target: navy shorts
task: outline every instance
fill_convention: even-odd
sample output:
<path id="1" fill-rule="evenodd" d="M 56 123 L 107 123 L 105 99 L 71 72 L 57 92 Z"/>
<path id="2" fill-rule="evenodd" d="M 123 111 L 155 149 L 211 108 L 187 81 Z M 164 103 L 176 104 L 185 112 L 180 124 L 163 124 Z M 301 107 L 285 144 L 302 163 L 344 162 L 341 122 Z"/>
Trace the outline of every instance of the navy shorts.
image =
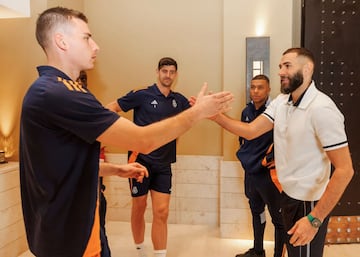
<path id="1" fill-rule="evenodd" d="M 171 164 L 150 164 L 139 158 L 135 161 L 145 166 L 148 170 L 149 174 L 149 178 L 144 178 L 142 183 L 137 182 L 136 179 L 129 179 L 129 183 L 132 197 L 137 197 L 142 196 L 147 194 L 149 190 L 153 190 L 159 192 L 169 194 L 171 193 L 172 181 L 172 175 Z"/>

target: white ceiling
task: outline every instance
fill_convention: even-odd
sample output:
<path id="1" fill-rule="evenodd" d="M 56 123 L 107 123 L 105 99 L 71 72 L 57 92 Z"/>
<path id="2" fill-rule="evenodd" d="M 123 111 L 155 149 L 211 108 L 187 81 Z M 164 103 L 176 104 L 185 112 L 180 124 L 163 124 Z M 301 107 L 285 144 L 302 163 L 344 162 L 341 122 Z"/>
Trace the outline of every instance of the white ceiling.
<path id="1" fill-rule="evenodd" d="M 30 17 L 30 0 L 0 0 L 0 18 L 17 18 Z"/>

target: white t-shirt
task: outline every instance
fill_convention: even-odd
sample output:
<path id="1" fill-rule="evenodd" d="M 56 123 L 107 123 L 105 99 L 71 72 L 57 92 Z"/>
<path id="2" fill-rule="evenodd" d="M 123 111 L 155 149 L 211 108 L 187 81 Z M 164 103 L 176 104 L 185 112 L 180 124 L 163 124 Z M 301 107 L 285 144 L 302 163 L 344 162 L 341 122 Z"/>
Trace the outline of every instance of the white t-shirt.
<path id="1" fill-rule="evenodd" d="M 330 98 L 316 88 L 313 81 L 296 107 L 289 100 L 289 95 L 281 94 L 271 102 L 263 114 L 274 123 L 274 146 L 276 167 L 279 180 L 283 188 L 284 192 L 292 198 L 304 201 L 314 201 L 319 200 L 325 190 L 330 177 L 331 168 L 331 164 L 326 154 L 327 151 L 347 146 L 347 138 L 344 126 L 344 117 Z"/>

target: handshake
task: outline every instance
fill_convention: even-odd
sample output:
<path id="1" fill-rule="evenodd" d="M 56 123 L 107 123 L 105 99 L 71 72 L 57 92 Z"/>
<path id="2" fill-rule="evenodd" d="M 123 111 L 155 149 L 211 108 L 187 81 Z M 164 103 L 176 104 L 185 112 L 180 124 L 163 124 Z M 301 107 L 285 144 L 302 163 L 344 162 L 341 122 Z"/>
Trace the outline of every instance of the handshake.
<path id="1" fill-rule="evenodd" d="M 211 119 L 218 114 L 228 112 L 231 108 L 230 103 L 234 100 L 233 93 L 226 91 L 219 92 L 217 93 L 207 92 L 208 85 L 205 82 L 200 91 L 196 97 L 192 96 L 189 100 L 190 104 L 193 108 L 197 108 L 199 112 L 200 118 L 209 118 Z"/>

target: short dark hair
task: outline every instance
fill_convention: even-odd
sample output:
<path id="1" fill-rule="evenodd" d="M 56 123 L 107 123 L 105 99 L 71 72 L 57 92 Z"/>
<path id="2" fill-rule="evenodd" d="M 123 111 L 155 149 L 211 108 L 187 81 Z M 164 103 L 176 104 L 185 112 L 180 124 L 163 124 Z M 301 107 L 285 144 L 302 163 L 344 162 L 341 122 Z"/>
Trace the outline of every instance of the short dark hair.
<path id="1" fill-rule="evenodd" d="M 69 23 L 72 18 L 77 18 L 82 20 L 88 24 L 88 19 L 83 13 L 76 10 L 70 9 L 63 7 L 54 7 L 46 10 L 42 13 L 39 16 L 36 23 L 36 38 L 40 46 L 44 49 L 48 46 L 49 42 L 49 32 L 55 27 L 59 24 L 65 24 Z"/>
<path id="2" fill-rule="evenodd" d="M 290 53 L 296 53 L 298 57 L 299 56 L 303 56 L 307 58 L 314 64 L 315 64 L 315 59 L 313 53 L 309 50 L 305 48 L 301 47 L 297 47 L 293 48 L 290 48 L 286 50 L 283 54 L 284 55 Z"/>
<path id="3" fill-rule="evenodd" d="M 161 58 L 158 64 L 158 70 L 159 70 L 164 66 L 175 66 L 176 71 L 177 69 L 177 63 L 173 58 L 169 57 L 165 57 Z"/>
<path id="4" fill-rule="evenodd" d="M 270 83 L 269 80 L 269 79 L 266 75 L 262 74 L 260 74 L 255 76 L 250 80 L 264 80 L 268 82 L 266 83 Z"/>

